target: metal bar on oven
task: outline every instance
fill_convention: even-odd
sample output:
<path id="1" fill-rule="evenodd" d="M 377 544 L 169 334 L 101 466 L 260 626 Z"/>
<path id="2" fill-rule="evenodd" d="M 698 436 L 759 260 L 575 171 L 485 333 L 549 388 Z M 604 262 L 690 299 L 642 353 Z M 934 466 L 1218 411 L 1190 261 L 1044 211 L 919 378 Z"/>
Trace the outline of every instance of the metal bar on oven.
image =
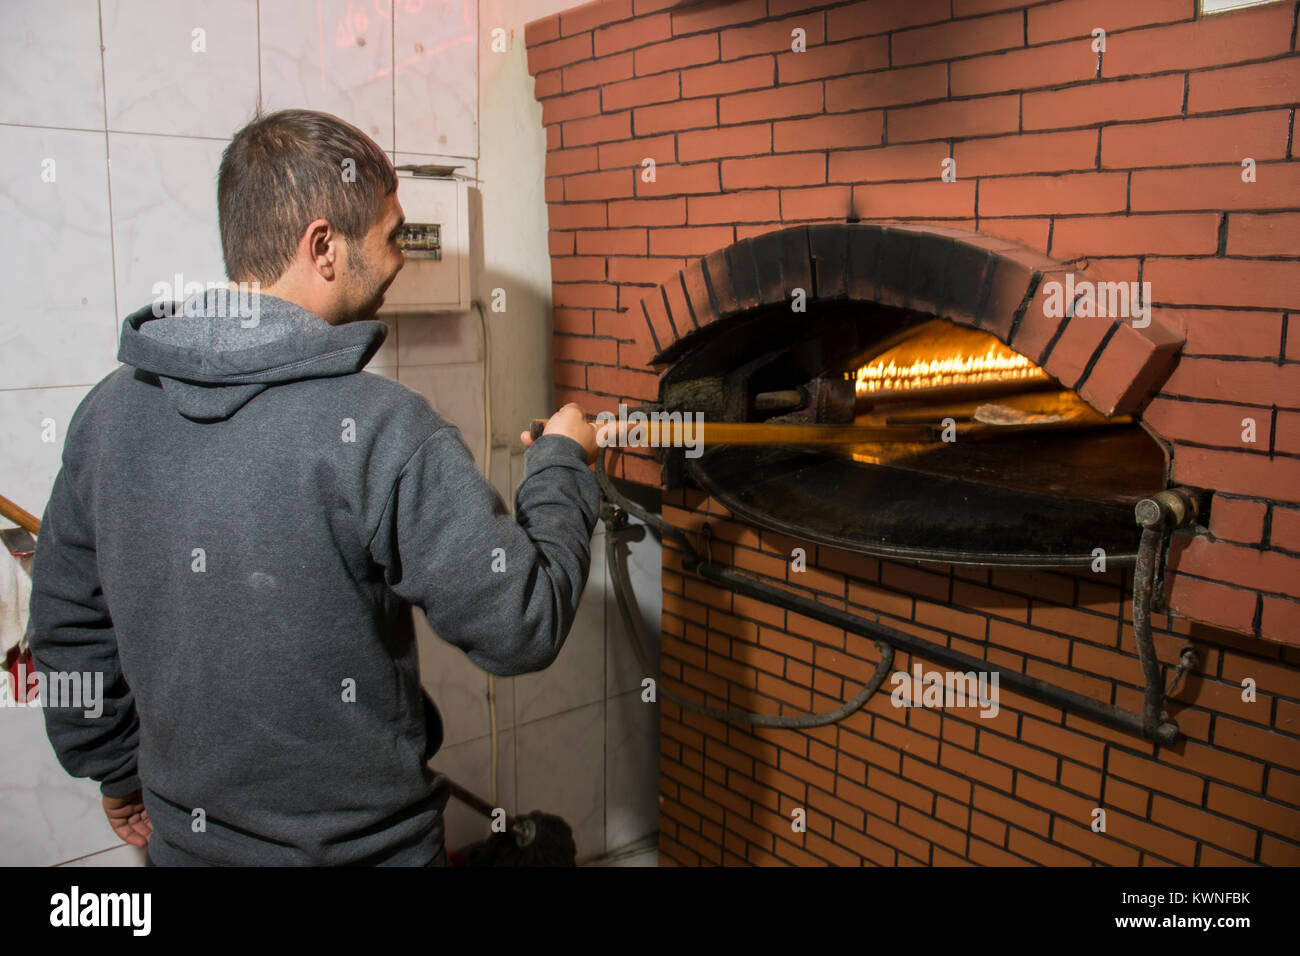
<path id="1" fill-rule="evenodd" d="M 688 553 L 683 563 L 687 570 L 744 595 L 787 609 L 830 625 L 901 648 L 934 662 L 953 666 L 965 671 L 981 671 L 998 674 L 999 684 L 1039 701 L 1058 706 L 1112 727 L 1137 734 L 1165 745 L 1172 745 L 1177 739 L 1178 727 L 1166 721 L 1148 732 L 1143 716 L 1026 675 L 993 667 L 988 662 L 800 596 L 764 584 L 743 574 L 700 561 L 695 563 Z"/>

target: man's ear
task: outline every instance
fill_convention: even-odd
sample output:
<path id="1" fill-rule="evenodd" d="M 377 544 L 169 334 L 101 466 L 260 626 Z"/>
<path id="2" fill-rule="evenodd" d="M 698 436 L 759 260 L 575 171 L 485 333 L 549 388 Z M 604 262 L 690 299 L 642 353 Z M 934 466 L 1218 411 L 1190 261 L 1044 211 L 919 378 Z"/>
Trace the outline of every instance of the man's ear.
<path id="1" fill-rule="evenodd" d="M 328 220 L 321 218 L 309 224 L 304 234 L 303 241 L 307 255 L 311 262 L 312 268 L 326 280 L 331 281 L 335 278 L 335 262 L 338 251 L 338 236 L 332 229 Z"/>

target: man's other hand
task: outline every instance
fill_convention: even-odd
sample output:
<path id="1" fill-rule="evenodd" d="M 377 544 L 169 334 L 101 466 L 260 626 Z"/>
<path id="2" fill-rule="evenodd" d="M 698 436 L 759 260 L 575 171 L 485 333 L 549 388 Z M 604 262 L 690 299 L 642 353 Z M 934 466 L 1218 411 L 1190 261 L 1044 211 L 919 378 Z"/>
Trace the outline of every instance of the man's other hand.
<path id="1" fill-rule="evenodd" d="M 564 435 L 578 442 L 585 450 L 588 464 L 594 464 L 599 448 L 597 428 L 592 423 L 588 422 L 581 408 L 575 403 L 568 403 L 549 418 L 543 433 Z M 530 433 L 525 431 L 521 433 L 521 441 L 527 449 L 533 442 Z"/>
<path id="2" fill-rule="evenodd" d="M 123 797 L 102 797 L 103 806 L 110 825 L 115 833 L 128 844 L 139 847 L 146 847 L 152 832 L 152 826 L 142 801 L 142 792 L 138 790 Z"/>

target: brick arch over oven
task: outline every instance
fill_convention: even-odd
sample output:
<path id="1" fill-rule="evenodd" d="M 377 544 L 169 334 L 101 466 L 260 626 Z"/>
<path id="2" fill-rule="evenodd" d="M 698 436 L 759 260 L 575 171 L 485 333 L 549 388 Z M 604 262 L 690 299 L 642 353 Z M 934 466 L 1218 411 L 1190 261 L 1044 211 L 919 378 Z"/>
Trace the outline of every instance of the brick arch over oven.
<path id="1" fill-rule="evenodd" d="M 640 342 L 658 366 L 672 361 L 689 347 L 694 332 L 763 305 L 790 301 L 794 289 L 803 289 L 809 301 L 855 299 L 916 310 L 987 331 L 1040 366 L 1104 415 L 1132 413 L 1171 372 L 1185 338 L 1154 315 L 1146 328 L 1135 328 L 1131 320 L 1091 316 L 1054 317 L 1045 306 L 1054 281 L 1065 285 L 1070 272 L 1075 286 L 1104 280 L 1005 239 L 951 228 L 863 222 L 798 225 L 744 239 L 692 262 L 644 298 L 639 305 L 646 323 Z"/>

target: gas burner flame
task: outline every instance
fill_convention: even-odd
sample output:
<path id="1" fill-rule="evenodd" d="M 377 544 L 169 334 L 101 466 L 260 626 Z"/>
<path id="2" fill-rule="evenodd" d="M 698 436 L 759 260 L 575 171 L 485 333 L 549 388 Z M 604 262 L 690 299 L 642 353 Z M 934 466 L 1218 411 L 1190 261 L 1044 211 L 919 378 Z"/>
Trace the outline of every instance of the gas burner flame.
<path id="1" fill-rule="evenodd" d="M 853 373 L 856 394 L 865 394 L 887 391 L 903 391 L 990 382 L 1022 381 L 1028 383 L 1048 380 L 1047 374 L 1024 356 L 994 341 L 983 354 L 959 354 L 936 358 L 919 358 L 907 363 L 905 354 L 899 362 L 893 356 L 902 349 L 894 349 Z"/>

